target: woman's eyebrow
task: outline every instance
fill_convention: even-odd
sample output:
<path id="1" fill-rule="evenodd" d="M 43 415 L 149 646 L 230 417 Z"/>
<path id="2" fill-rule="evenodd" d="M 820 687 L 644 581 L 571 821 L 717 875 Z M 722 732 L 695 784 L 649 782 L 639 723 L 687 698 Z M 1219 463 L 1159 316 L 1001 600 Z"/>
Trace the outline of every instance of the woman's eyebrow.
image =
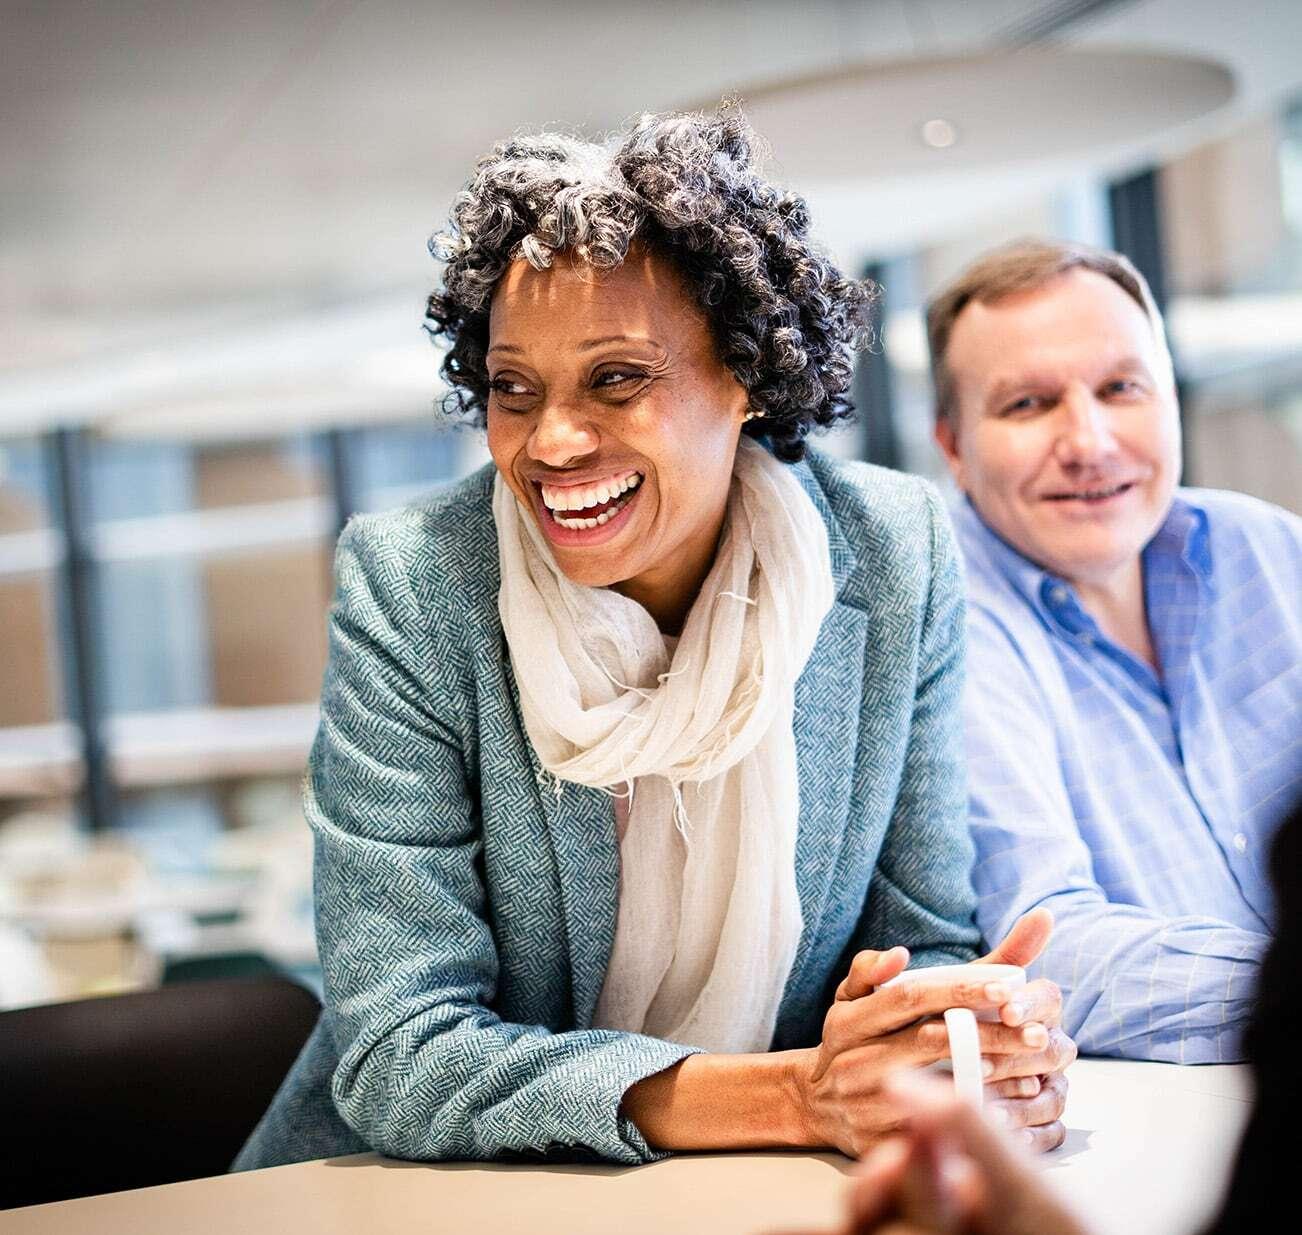
<path id="1" fill-rule="evenodd" d="M 576 346 L 576 351 L 588 351 L 607 344 L 625 342 L 655 347 L 659 346 L 654 339 L 647 336 L 622 334 L 615 334 L 585 340 Z M 486 354 L 503 353 L 518 355 L 525 355 L 525 349 L 517 345 L 509 343 L 494 343 L 488 349 Z"/>
<path id="2" fill-rule="evenodd" d="M 591 350 L 610 343 L 632 343 L 655 347 L 659 346 L 653 338 L 643 335 L 615 334 L 585 340 L 579 344 L 577 350 L 584 351 Z"/>

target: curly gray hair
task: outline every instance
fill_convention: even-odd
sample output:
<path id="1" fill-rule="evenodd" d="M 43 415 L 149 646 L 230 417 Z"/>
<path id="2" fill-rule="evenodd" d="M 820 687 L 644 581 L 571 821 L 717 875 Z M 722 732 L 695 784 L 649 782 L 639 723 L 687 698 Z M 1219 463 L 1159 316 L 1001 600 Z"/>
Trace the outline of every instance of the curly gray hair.
<path id="1" fill-rule="evenodd" d="M 490 394 L 486 356 L 491 296 L 501 276 L 516 257 L 546 269 L 557 252 L 569 250 L 598 269 L 621 264 L 635 238 L 676 264 L 712 325 L 721 358 L 748 393 L 752 412 L 745 431 L 769 439 L 778 458 L 798 462 L 809 430 L 851 418 L 852 354 L 871 339 L 870 317 L 877 291 L 871 283 L 847 278 L 809 241 L 807 203 L 764 180 L 754 166 L 755 136 L 739 110 L 725 106 L 716 114 L 642 115 L 623 139 L 600 145 L 553 133 L 519 136 L 500 143 L 478 162 L 472 179 L 454 201 L 448 228 L 430 240 L 431 251 L 446 262 L 441 285 L 428 299 L 426 330 L 449 344 L 441 370 L 450 387 L 446 408 L 482 424 Z"/>

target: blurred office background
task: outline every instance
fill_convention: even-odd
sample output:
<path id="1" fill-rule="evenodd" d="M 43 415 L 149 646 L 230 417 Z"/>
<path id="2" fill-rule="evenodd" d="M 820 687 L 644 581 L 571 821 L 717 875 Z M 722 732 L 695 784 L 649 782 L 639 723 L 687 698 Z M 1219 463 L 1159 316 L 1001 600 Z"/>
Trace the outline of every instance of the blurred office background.
<path id="1" fill-rule="evenodd" d="M 1188 482 L 1235 488 L 1302 509 L 1302 6 L 1291 0 L 838 0 L 623 3 L 441 3 L 436 0 L 46 0 L 0 5 L 0 998 L 1 1007 L 276 965 L 313 980 L 309 841 L 297 799 L 324 659 L 332 542 L 348 514 L 402 503 L 484 462 L 483 440 L 438 420 L 438 357 L 421 330 L 423 302 L 437 271 L 424 246 L 479 152 L 516 128 L 558 124 L 600 134 L 638 111 L 705 105 L 736 92 L 773 145 L 773 172 L 809 195 L 818 232 L 846 266 L 884 285 L 883 345 L 860 365 L 861 425 L 829 442 L 833 450 L 936 476 L 920 304 L 979 250 L 1022 234 L 1045 233 L 1123 248 L 1143 267 L 1166 309 L 1184 397 Z"/>

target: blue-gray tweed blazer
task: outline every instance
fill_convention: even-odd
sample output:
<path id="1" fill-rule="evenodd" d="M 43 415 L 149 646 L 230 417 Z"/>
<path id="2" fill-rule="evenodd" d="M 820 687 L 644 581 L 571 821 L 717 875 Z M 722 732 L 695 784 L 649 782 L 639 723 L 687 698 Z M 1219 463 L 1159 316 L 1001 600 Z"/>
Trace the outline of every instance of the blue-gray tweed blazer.
<path id="1" fill-rule="evenodd" d="M 351 521 L 340 542 L 320 729 L 310 759 L 304 804 L 315 838 L 315 902 L 327 1004 L 321 1022 L 235 1166 L 244 1169 L 366 1149 L 416 1160 L 575 1155 L 635 1164 L 658 1156 L 618 1108 L 627 1088 L 692 1052 L 680 1044 L 590 1027 L 615 932 L 619 858 L 611 798 L 569 783 L 558 796 L 545 787 L 524 727 L 497 607 L 499 572 L 489 467 L 413 506 Z M 794 725 L 801 788 L 796 873 L 805 926 L 777 1019 L 773 1049 L 816 1043 L 835 987 L 855 950 L 904 943 L 920 964 L 972 959 L 975 942 L 959 708 L 963 654 L 962 594 L 948 524 L 935 491 L 918 479 L 813 453 L 795 471 L 826 522 L 837 598 L 796 687 Z"/>

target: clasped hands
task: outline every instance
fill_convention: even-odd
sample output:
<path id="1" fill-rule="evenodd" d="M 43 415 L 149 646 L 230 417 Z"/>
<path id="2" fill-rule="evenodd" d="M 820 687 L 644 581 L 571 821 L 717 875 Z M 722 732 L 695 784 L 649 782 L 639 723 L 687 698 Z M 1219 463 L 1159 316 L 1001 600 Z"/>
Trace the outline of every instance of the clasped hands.
<path id="1" fill-rule="evenodd" d="M 811 1144 L 827 1144 L 855 1157 L 901 1124 L 898 1109 L 881 1090 L 887 1076 L 901 1068 L 920 1068 L 948 1057 L 948 1035 L 941 1016 L 948 1008 L 998 1009 L 999 1020 L 977 1022 L 986 1076 L 987 1109 L 1030 1149 L 1044 1151 L 1060 1145 L 1066 1135 L 1062 1117 L 1068 1089 L 1064 1071 L 1076 1057 L 1076 1046 L 1061 1028 L 1061 994 L 1054 983 L 1041 979 L 1016 989 L 979 980 L 914 982 L 879 989 L 908 966 L 908 949 L 897 947 L 884 952 L 866 951 L 857 954 L 826 1016 L 820 1046 L 808 1049 L 797 1070 L 799 1099 Z M 1028 966 L 1044 949 L 1054 926 L 1048 910 L 1039 909 L 1022 916 L 999 945 L 979 962 Z"/>

